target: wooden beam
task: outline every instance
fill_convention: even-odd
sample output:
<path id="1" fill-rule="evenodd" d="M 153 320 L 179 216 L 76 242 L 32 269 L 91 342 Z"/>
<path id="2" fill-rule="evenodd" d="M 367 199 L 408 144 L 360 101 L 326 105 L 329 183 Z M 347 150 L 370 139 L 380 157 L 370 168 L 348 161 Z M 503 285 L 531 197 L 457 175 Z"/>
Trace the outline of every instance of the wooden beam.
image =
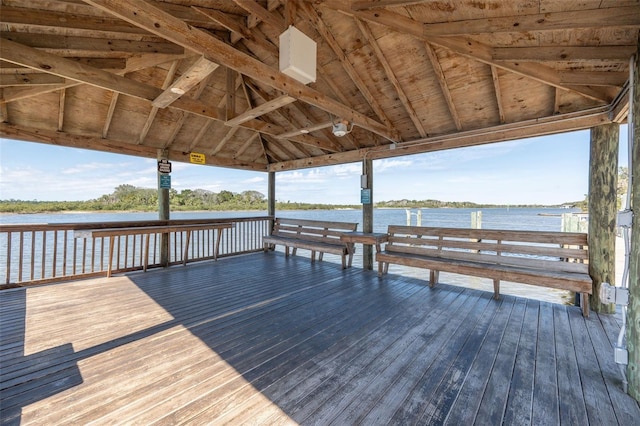
<path id="1" fill-rule="evenodd" d="M 432 0 L 355 0 L 351 5 L 351 9 L 356 10 L 362 10 L 369 9 L 386 7 L 403 6 L 407 6 L 425 3 Z"/>
<path id="2" fill-rule="evenodd" d="M 278 16 L 270 12 L 266 9 L 262 7 L 259 3 L 254 0 L 233 0 L 235 3 L 246 11 L 254 15 L 261 20 L 272 27 L 277 29 L 280 31 L 284 31 L 284 20 Z"/>
<path id="3" fill-rule="evenodd" d="M 47 35 L 15 32 L 0 32 L 0 38 L 13 41 L 62 56 L 98 57 L 102 58 L 109 57 L 120 57 L 124 54 L 157 53 L 181 55 L 185 53 L 183 47 L 164 41 L 144 41 L 109 39 L 51 34 Z"/>
<path id="4" fill-rule="evenodd" d="M 600 86 L 612 86 L 621 87 L 628 79 L 628 72 L 601 72 L 575 71 L 562 71 L 558 73 L 560 80 L 563 85 L 577 85 Z"/>
<path id="5" fill-rule="evenodd" d="M 249 147 L 253 144 L 256 139 L 260 137 L 260 133 L 253 133 L 245 142 L 235 153 L 233 157 L 235 159 L 236 159 L 243 155 Z"/>
<path id="6" fill-rule="evenodd" d="M 295 24 L 297 14 L 298 6 L 297 0 L 289 0 L 285 2 L 284 13 L 284 17 L 285 25 L 283 31 L 287 29 L 290 26 Z"/>
<path id="7" fill-rule="evenodd" d="M 428 43 L 425 43 L 425 46 L 427 54 L 431 63 L 438 82 L 441 88 L 441 91 L 446 102 L 452 119 L 458 131 L 462 130 L 462 124 L 450 91 L 443 71 L 436 53 L 432 46 Z"/>
<path id="8" fill-rule="evenodd" d="M 365 98 L 378 118 L 385 124 L 390 131 L 393 131 L 393 125 L 375 96 L 362 79 L 359 74 L 349 60 L 341 47 L 329 29 L 313 7 L 308 3 L 301 3 L 301 8 L 306 14 L 308 18 L 326 42 L 332 50 L 347 74 L 359 90 L 361 95 Z M 340 118 L 349 120 L 349 117 L 339 116 Z"/>
<path id="9" fill-rule="evenodd" d="M 192 152 L 196 150 L 196 148 L 209 130 L 213 122 L 214 121 L 208 120 L 200 127 L 200 128 L 198 132 L 194 138 L 190 143 L 188 151 Z"/>
<path id="10" fill-rule="evenodd" d="M 65 112 L 66 90 L 67 89 L 61 89 L 59 95 L 59 104 L 58 121 L 58 125 L 57 130 L 59 131 L 63 131 L 64 119 Z"/>
<path id="11" fill-rule="evenodd" d="M 161 108 L 165 108 L 194 87 L 201 81 L 214 71 L 219 65 L 204 58 L 205 57 L 200 57 L 193 65 L 174 82 L 161 93 L 158 97 L 153 100 L 154 107 Z"/>
<path id="12" fill-rule="evenodd" d="M 287 95 L 282 95 L 257 107 L 244 112 L 244 113 L 238 115 L 225 123 L 228 126 L 236 126 L 252 119 L 259 117 L 296 101 L 296 99 Z"/>
<path id="13" fill-rule="evenodd" d="M 230 68 L 226 68 L 226 121 L 230 120 L 236 116 L 236 96 L 235 94 L 237 89 L 236 85 L 236 81 L 238 77 L 236 72 Z M 250 99 L 247 99 L 248 104 L 251 109 L 251 104 Z"/>
<path id="14" fill-rule="evenodd" d="M 157 159 L 157 148 L 144 145 L 138 145 L 127 142 L 83 135 L 77 135 L 63 132 L 22 127 L 0 122 L 0 137 L 33 142 L 37 142 L 61 146 L 79 148 Z M 236 159 L 207 156 L 206 161 L 207 165 L 257 171 L 266 171 L 265 164 L 242 161 Z M 189 153 L 178 150 L 168 150 L 168 157 L 173 161 L 189 163 Z"/>
<path id="15" fill-rule="evenodd" d="M 528 47 L 494 47 L 492 50 L 492 56 L 493 60 L 500 61 L 504 60 L 511 61 L 525 61 L 536 62 L 559 61 L 572 61 L 570 62 L 583 61 L 604 60 L 611 61 L 623 61 L 627 62 L 635 50 L 635 46 L 599 46 L 595 47 L 573 46 L 530 46 Z"/>
<path id="16" fill-rule="evenodd" d="M 421 121 L 392 69 L 373 34 L 367 23 L 358 18 L 354 18 L 361 32 L 371 48 L 372 48 L 378 60 L 382 66 L 388 79 L 394 87 L 399 98 L 409 116 L 421 137 L 426 137 L 427 133 Z"/>
<path id="17" fill-rule="evenodd" d="M 469 35 L 506 32 L 511 33 L 516 32 L 520 33 L 542 31 L 571 30 L 587 28 L 624 27 L 640 27 L 640 6 L 632 6 L 553 12 L 528 15 L 520 15 L 466 20 L 428 24 L 421 24 L 423 35 L 429 37 Z"/>
<path id="18" fill-rule="evenodd" d="M 487 128 L 425 138 L 401 143 L 394 149 L 390 149 L 388 145 L 325 155 L 297 160 L 270 164 L 268 170 L 274 172 L 339 164 L 360 161 L 365 157 L 373 159 L 379 159 L 459 148 L 520 139 L 524 137 L 533 137 L 586 129 L 611 122 L 609 115 L 609 108 L 605 106 L 575 113 L 560 114 L 550 117 L 500 125 Z"/>
<path id="19" fill-rule="evenodd" d="M 496 100 L 498 107 L 500 123 L 504 124 L 506 121 L 502 99 L 501 87 L 500 86 L 498 71 L 495 66 L 491 66 L 492 78 L 494 86 L 494 90 L 496 95 Z"/>
<path id="20" fill-rule="evenodd" d="M 316 124 L 302 128 L 289 131 L 279 135 L 277 135 L 277 139 L 288 139 L 296 135 L 312 133 L 312 132 L 330 127 L 334 124 L 330 121 L 320 123 Z"/>
<path id="21" fill-rule="evenodd" d="M 102 138 L 105 139 L 107 138 L 109 129 L 112 122 L 113 117 L 118 100 L 120 94 L 117 92 L 112 92 L 112 96 L 110 102 L 110 103 L 103 127 L 102 134 Z"/>
<path id="22" fill-rule="evenodd" d="M 142 129 L 138 139 L 138 144 L 143 144 L 146 137 L 157 114 L 159 107 L 152 103 L 152 108 Z M 171 66 L 166 76 L 163 84 L 161 89 L 167 89 L 173 80 L 177 71 L 179 61 L 174 61 Z"/>
<path id="23" fill-rule="evenodd" d="M 542 83 L 578 93 L 586 97 L 599 101 L 610 102 L 612 98 L 607 91 L 587 86 L 572 86 L 562 84 L 557 71 L 547 66 L 537 63 L 498 61 L 493 60 L 493 48 L 477 41 L 466 37 L 454 36 L 440 37 L 425 33 L 422 23 L 402 15 L 384 9 L 373 11 L 353 11 L 339 2 L 329 2 L 322 5 L 338 10 L 351 16 L 356 16 L 362 19 L 383 25 L 403 34 L 407 34 L 435 45 L 446 48 L 456 53 L 474 60 L 506 70 L 538 81 Z"/>
<path id="24" fill-rule="evenodd" d="M 65 79 L 54 75 L 42 73 L 17 73 L 15 74 L 0 74 L 0 87 L 14 87 L 12 86 L 21 87 L 31 86 L 50 85 L 59 85 L 65 83 Z"/>

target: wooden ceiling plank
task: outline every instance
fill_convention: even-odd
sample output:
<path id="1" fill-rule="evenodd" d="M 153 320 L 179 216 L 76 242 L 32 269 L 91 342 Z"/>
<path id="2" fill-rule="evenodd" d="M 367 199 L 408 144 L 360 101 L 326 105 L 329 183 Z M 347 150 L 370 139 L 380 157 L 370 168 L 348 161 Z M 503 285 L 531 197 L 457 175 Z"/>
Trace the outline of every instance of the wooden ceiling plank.
<path id="1" fill-rule="evenodd" d="M 108 132 L 112 122 L 113 117 L 118 100 L 120 94 L 117 92 L 112 92 L 112 96 L 110 102 L 110 103 L 105 121 L 102 132 L 102 138 L 106 139 L 108 136 Z"/>
<path id="2" fill-rule="evenodd" d="M 143 144 L 159 109 L 156 105 L 152 103 L 152 107 L 145 123 L 138 138 L 137 144 Z M 171 83 L 175 77 L 179 63 L 179 61 L 174 61 L 171 66 L 165 78 L 162 88 L 166 90 Z"/>
<path id="3" fill-rule="evenodd" d="M 194 138 L 189 147 L 188 151 L 190 152 L 194 151 L 204 137 L 205 135 L 208 131 L 213 122 L 212 120 L 207 120 L 200 128 L 197 134 Z"/>
<path id="4" fill-rule="evenodd" d="M 65 109 L 66 93 L 66 89 L 62 88 L 64 89 L 60 90 L 59 97 L 59 104 L 58 121 L 58 125 L 57 130 L 59 131 L 63 131 L 64 121 Z"/>
<path id="5" fill-rule="evenodd" d="M 301 8 L 305 13 L 316 29 L 332 50 L 341 64 L 343 68 L 377 116 L 387 127 L 390 131 L 394 131 L 391 121 L 386 114 L 384 110 L 372 92 L 362 79 L 359 74 L 346 56 L 343 50 L 329 29 L 310 3 L 302 3 Z M 349 117 L 344 117 L 340 116 L 340 118 L 349 120 Z"/>
<path id="6" fill-rule="evenodd" d="M 627 61 L 636 50 L 635 46 L 568 46 L 536 46 L 532 47 L 496 47 L 492 49 L 492 58 L 496 61 L 529 61 L 533 62 L 560 61 L 583 61 L 598 60 Z"/>
<path id="7" fill-rule="evenodd" d="M 375 53 L 378 60 L 382 66 L 388 79 L 394 87 L 398 96 L 406 111 L 419 133 L 421 137 L 426 137 L 427 133 L 410 101 L 392 69 L 367 23 L 356 17 L 355 20 L 361 32 Z"/>
<path id="8" fill-rule="evenodd" d="M 10 119 L 7 104 L 7 103 L 2 102 L 4 103 L 0 103 L 0 122 L 5 123 L 9 123 Z M 4 89 L 0 88 L 0 99 L 3 98 L 3 90 Z"/>
<path id="9" fill-rule="evenodd" d="M 349 15 L 353 16 L 389 27 L 400 33 L 408 34 L 438 46 L 443 47 L 468 58 L 534 79 L 544 84 L 576 92 L 591 99 L 607 102 L 611 101 L 609 94 L 605 91 L 596 88 L 583 86 L 568 86 L 561 83 L 557 71 L 542 64 L 522 62 L 493 61 L 493 51 L 491 47 L 470 38 L 453 36 L 441 37 L 426 35 L 423 30 L 423 24 L 405 16 L 387 10 L 365 11 L 354 12 L 339 3 L 327 3 L 333 8 Z"/>
<path id="10" fill-rule="evenodd" d="M 184 54 L 184 48 L 180 46 L 165 41 L 157 42 L 128 40 L 108 39 L 104 39 L 89 37 L 79 37 L 51 34 L 46 35 L 15 32 L 0 32 L 0 38 L 9 40 L 24 44 L 34 48 L 45 49 L 50 52 L 63 56 L 84 56 L 82 52 L 96 52 L 91 57 L 102 57 L 101 54 L 143 53 Z"/>
<path id="11" fill-rule="evenodd" d="M 458 131 L 462 130 L 462 124 L 450 91 L 443 71 L 436 53 L 433 48 L 429 43 L 425 43 L 426 51 L 441 89 L 441 91 L 449 109 L 452 118 Z"/>
<path id="12" fill-rule="evenodd" d="M 248 110 L 225 122 L 226 125 L 233 127 L 255 118 L 259 117 L 296 101 L 296 99 L 287 95 L 282 95 L 270 101 L 256 107 Z"/>
<path id="13" fill-rule="evenodd" d="M 51 130 L 28 128 L 0 122 L 0 137 L 63 146 L 95 150 L 155 159 L 157 158 L 157 148 L 149 146 L 132 144 L 128 142 L 83 135 L 79 135 Z M 207 156 L 205 160 L 207 165 L 266 172 L 266 164 L 242 161 L 230 158 Z M 173 161 L 189 163 L 189 153 L 178 150 L 169 150 L 168 158 Z"/>
<path id="14" fill-rule="evenodd" d="M 264 84 L 294 96 L 298 99 L 351 121 L 356 125 L 378 134 L 390 140 L 398 140 L 399 136 L 397 132 L 390 132 L 386 126 L 325 96 L 316 90 L 306 86 L 296 80 L 241 52 L 203 31 L 186 24 L 185 22 L 166 13 L 144 0 L 132 0 L 125 2 L 113 0 L 85 0 L 90 4 L 124 19 L 182 46 L 198 52 L 213 61 L 232 68 Z"/>
<path id="15" fill-rule="evenodd" d="M 55 85 L 51 85 L 33 86 L 21 88 L 14 87 L 3 89 L 3 97 L 0 101 L 1 104 L 17 101 L 22 99 L 26 99 L 48 93 L 55 92 L 59 90 L 77 86 L 81 84 L 76 81 L 65 80 L 66 83 Z"/>
<path id="16" fill-rule="evenodd" d="M 491 66 L 491 70 L 493 83 L 495 92 L 499 115 L 499 119 L 501 124 L 505 123 L 506 121 L 503 102 L 502 99 L 502 94 L 499 79 L 498 71 L 495 66 Z"/>
<path id="17" fill-rule="evenodd" d="M 594 72 L 586 71 L 560 71 L 559 75 L 561 83 L 565 85 L 576 85 L 599 86 L 622 86 L 628 80 L 629 74 L 625 72 L 604 72 L 592 71 Z"/>
<path id="18" fill-rule="evenodd" d="M 10 87 L 15 86 L 20 87 L 33 86 L 57 84 L 57 85 L 65 83 L 65 79 L 54 75 L 42 73 L 29 73 L 25 74 L 19 73 L 21 74 L 0 74 L 0 87 Z"/>
<path id="19" fill-rule="evenodd" d="M 236 116 L 236 96 L 235 94 L 237 89 L 236 84 L 237 78 L 237 74 L 234 70 L 230 68 L 226 68 L 226 104 L 225 102 L 226 110 L 226 114 L 225 116 L 226 120 L 230 120 Z M 251 107 L 250 99 L 247 99 L 248 105 Z"/>
<path id="20" fill-rule="evenodd" d="M 214 71 L 219 65 L 204 58 L 205 57 L 200 57 L 195 63 L 174 82 L 168 87 L 153 101 L 153 105 L 158 108 L 165 108 L 194 87 L 201 81 Z"/>
<path id="21" fill-rule="evenodd" d="M 423 35 L 429 37 L 470 35 L 505 32 L 526 32 L 568 30 L 580 28 L 633 27 L 640 26 L 640 8 L 636 6 L 619 7 L 543 13 L 538 14 L 497 17 L 456 21 L 441 23 L 421 24 Z"/>

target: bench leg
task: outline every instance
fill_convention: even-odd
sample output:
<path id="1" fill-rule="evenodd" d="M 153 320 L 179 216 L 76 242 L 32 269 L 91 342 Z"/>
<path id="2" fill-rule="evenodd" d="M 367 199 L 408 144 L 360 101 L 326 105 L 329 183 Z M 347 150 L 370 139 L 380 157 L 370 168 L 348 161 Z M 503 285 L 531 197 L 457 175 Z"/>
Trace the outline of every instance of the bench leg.
<path id="1" fill-rule="evenodd" d="M 312 250 L 311 253 L 311 262 L 314 263 L 315 263 L 316 252 Z"/>
<path id="2" fill-rule="evenodd" d="M 341 257 L 342 259 L 342 269 L 346 269 L 347 267 L 346 255 L 344 254 L 343 253 Z"/>
<path id="3" fill-rule="evenodd" d="M 285 246 L 285 257 L 288 257 L 289 255 L 289 253 L 290 251 L 288 246 Z"/>
<path id="4" fill-rule="evenodd" d="M 580 303 L 582 308 L 582 312 L 584 317 L 587 318 L 589 317 L 589 310 L 590 312 L 589 305 L 589 297 L 588 293 L 581 293 L 581 299 Z"/>
<path id="5" fill-rule="evenodd" d="M 385 262 L 378 261 L 378 277 L 382 277 L 384 273 Z"/>
<path id="6" fill-rule="evenodd" d="M 499 292 L 500 280 L 495 279 L 493 280 L 494 292 L 494 298 L 495 300 L 499 300 L 500 296 Z"/>
<path id="7" fill-rule="evenodd" d="M 318 259 L 320 260 L 318 261 L 322 261 L 323 259 L 323 252 L 320 252 L 319 255 Z"/>
<path id="8" fill-rule="evenodd" d="M 432 288 L 437 284 L 439 277 L 439 271 L 434 270 L 430 270 L 429 286 Z"/>

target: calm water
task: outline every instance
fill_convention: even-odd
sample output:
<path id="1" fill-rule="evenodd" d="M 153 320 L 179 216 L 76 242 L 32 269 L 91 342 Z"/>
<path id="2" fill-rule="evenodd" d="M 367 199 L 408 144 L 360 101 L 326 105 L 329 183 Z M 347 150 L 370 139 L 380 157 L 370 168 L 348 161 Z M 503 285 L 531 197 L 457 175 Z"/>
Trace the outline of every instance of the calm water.
<path id="1" fill-rule="evenodd" d="M 433 226 L 467 228 L 471 226 L 471 213 L 478 211 L 482 211 L 482 228 L 489 229 L 529 230 L 542 231 L 561 231 L 561 214 L 576 211 L 571 209 L 499 208 L 482 209 L 411 209 L 410 214 L 411 225 L 416 225 L 420 211 L 422 226 Z M 103 222 L 120 221 L 145 220 L 157 219 L 157 213 L 77 213 L 16 215 L 10 214 L 0 215 L 0 224 L 51 223 Z M 510 294 L 558 303 L 571 303 L 570 293 L 564 291 L 513 283 L 501 283 L 501 293 Z M 305 219 L 316 219 L 333 221 L 359 222 L 358 230 L 362 230 L 362 212 L 358 210 L 311 210 L 309 211 L 277 211 L 276 216 Z M 407 224 L 407 211 L 403 209 L 374 209 L 374 232 L 385 232 L 389 224 L 403 225 Z M 235 212 L 172 212 L 171 219 L 190 219 L 244 217 L 264 216 L 267 212 Z M 493 292 L 492 280 L 444 273 L 440 273 L 440 282 L 476 288 Z M 428 279 L 428 271 L 391 264 L 389 272 L 410 276 L 422 279 Z M 358 246 L 353 266 L 362 267 L 362 251 Z M 339 257 L 325 256 L 326 260 L 339 262 Z"/>

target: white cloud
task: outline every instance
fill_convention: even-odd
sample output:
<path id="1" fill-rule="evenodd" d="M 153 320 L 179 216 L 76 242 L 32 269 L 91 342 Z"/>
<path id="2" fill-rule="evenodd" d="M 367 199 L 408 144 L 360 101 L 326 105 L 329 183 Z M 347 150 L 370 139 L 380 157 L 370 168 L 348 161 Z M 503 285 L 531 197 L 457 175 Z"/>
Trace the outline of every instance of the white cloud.
<path id="1" fill-rule="evenodd" d="M 263 177 L 258 176 L 256 177 L 255 177 L 243 180 L 241 183 L 245 184 L 258 183 L 262 183 L 266 181 L 267 180 Z"/>

